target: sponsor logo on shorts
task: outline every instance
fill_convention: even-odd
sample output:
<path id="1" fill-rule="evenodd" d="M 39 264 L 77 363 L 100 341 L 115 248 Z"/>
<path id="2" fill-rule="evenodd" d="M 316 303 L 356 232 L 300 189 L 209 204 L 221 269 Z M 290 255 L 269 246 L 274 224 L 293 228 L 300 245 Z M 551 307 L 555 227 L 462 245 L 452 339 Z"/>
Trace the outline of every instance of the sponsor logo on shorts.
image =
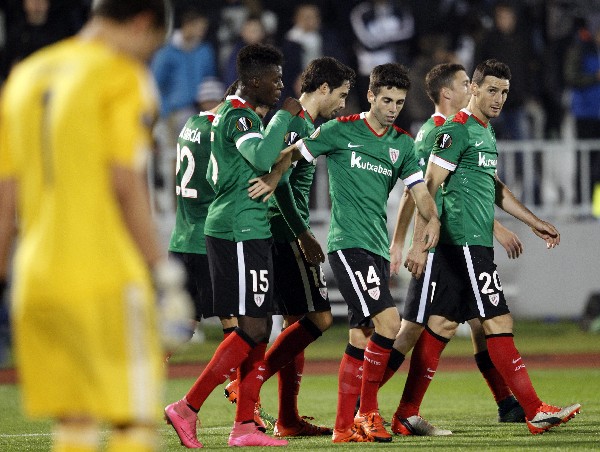
<path id="1" fill-rule="evenodd" d="M 265 295 L 266 294 L 256 294 L 255 292 L 254 296 L 254 300 L 256 305 L 259 307 L 264 303 Z"/>
<path id="2" fill-rule="evenodd" d="M 372 299 L 373 298 L 374 300 L 378 300 L 380 296 L 380 291 L 379 287 L 374 287 L 376 288 L 369 289 L 368 292 Z"/>
<path id="3" fill-rule="evenodd" d="M 500 299 L 499 294 L 491 294 L 490 296 L 489 294 L 489 299 L 492 305 L 497 306 L 498 306 Z"/>

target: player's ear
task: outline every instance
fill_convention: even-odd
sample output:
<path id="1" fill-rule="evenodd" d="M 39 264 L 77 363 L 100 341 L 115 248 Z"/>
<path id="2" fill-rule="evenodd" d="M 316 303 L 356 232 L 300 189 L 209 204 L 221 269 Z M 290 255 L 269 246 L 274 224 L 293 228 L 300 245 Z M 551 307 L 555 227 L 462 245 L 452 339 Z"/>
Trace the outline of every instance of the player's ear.
<path id="1" fill-rule="evenodd" d="M 369 103 L 373 103 L 375 101 L 375 97 L 376 97 L 374 93 L 369 89 L 367 93 L 367 98 Z"/>

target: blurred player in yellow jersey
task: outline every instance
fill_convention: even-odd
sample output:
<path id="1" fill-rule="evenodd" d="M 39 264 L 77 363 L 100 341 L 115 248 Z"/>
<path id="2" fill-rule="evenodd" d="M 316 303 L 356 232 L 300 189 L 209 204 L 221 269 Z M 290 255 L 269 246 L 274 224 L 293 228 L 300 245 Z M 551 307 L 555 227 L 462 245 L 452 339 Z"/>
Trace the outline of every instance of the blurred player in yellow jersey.
<path id="1" fill-rule="evenodd" d="M 53 446 L 54 451 L 93 451 L 99 447 L 98 423 L 105 422 L 113 426 L 108 451 L 148 451 L 157 449 L 156 423 L 160 416 L 163 375 L 152 275 L 158 288 L 179 286 L 178 270 L 168 266 L 150 216 L 145 173 L 145 157 L 150 145 L 150 126 L 156 111 L 155 88 L 144 64 L 165 39 L 170 8 L 163 0 L 96 0 L 92 8 L 92 18 L 77 36 L 46 48 L 20 63 L 9 77 L 2 96 L 0 126 L 0 281 L 5 287 L 11 242 L 16 222 L 20 238 L 13 263 L 13 298 L 14 342 L 26 414 L 53 418 L 58 421 Z"/>

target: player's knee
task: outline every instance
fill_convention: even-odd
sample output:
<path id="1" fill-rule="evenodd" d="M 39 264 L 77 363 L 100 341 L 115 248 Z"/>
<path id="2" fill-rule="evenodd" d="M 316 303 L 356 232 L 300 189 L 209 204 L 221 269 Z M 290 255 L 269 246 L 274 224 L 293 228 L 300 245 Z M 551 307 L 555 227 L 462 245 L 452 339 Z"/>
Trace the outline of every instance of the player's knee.
<path id="1" fill-rule="evenodd" d="M 319 329 L 322 333 L 329 329 L 333 322 L 333 317 L 331 311 L 326 311 L 322 312 L 312 312 L 307 314 L 307 316 Z"/>

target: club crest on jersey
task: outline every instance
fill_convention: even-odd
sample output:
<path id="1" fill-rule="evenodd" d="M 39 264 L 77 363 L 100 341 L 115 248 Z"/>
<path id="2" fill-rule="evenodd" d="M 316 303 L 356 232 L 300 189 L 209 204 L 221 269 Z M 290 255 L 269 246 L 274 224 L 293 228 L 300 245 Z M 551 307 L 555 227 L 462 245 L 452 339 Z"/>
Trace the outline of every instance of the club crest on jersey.
<path id="1" fill-rule="evenodd" d="M 439 148 L 441 149 L 445 149 L 449 148 L 452 144 L 452 138 L 449 134 L 445 133 L 437 137 L 436 143 Z"/>
<path id="2" fill-rule="evenodd" d="M 292 131 L 288 133 L 287 133 L 284 138 L 284 141 L 288 146 L 294 144 L 299 138 L 299 134 L 293 131 Z"/>
<path id="3" fill-rule="evenodd" d="M 241 117 L 237 120 L 236 125 L 236 127 L 238 130 L 243 132 L 251 129 L 253 125 L 252 121 L 249 118 L 245 117 Z"/>
<path id="4" fill-rule="evenodd" d="M 396 163 L 397 160 L 399 156 L 399 150 L 393 148 L 389 148 L 389 153 L 392 163 Z"/>
<path id="5" fill-rule="evenodd" d="M 319 288 L 319 291 L 322 298 L 326 300 L 328 295 L 328 290 L 325 286 L 324 288 Z"/>
<path id="6" fill-rule="evenodd" d="M 368 290 L 368 292 L 372 299 L 377 300 L 379 299 L 380 295 L 380 289 L 379 287 L 375 287 L 373 288 Z"/>
<path id="7" fill-rule="evenodd" d="M 309 137 L 310 139 L 314 139 L 318 137 L 320 133 L 320 127 L 318 127 Z"/>
<path id="8" fill-rule="evenodd" d="M 500 298 L 499 294 L 491 294 L 490 296 L 489 294 L 489 299 L 492 305 L 497 306 L 498 306 L 500 299 Z"/>
<path id="9" fill-rule="evenodd" d="M 259 307 L 264 303 L 265 295 L 266 294 L 256 294 L 255 292 L 254 296 L 254 300 L 255 304 Z"/>

